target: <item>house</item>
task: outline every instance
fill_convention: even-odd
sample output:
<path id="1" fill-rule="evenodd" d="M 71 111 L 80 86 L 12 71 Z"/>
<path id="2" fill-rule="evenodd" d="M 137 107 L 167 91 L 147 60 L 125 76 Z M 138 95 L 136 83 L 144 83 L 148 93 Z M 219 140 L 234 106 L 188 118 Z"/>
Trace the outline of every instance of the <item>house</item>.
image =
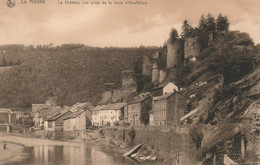
<path id="1" fill-rule="evenodd" d="M 66 109 L 65 109 L 61 111 L 53 114 L 53 115 L 44 121 L 44 127 L 45 131 L 51 131 L 62 130 L 63 128 L 64 119 L 65 119 L 71 115 L 73 113 L 70 110 Z"/>
<path id="2" fill-rule="evenodd" d="M 152 89 L 153 93 L 153 95 L 154 97 L 164 95 L 169 93 L 173 93 L 174 91 L 178 91 L 178 87 L 173 83 L 171 82 L 168 82 L 164 83 L 160 85 L 159 86 Z"/>
<path id="3" fill-rule="evenodd" d="M 49 104 L 32 104 L 32 113 L 34 113 L 44 108 L 49 108 L 53 105 Z"/>
<path id="4" fill-rule="evenodd" d="M 149 113 L 153 115 L 153 124 L 154 126 L 169 125 L 179 125 L 181 117 L 185 115 L 187 112 L 187 105 L 185 97 L 178 92 L 173 92 L 158 97 L 154 97 L 153 100 L 153 112 L 151 113 Z"/>
<path id="5" fill-rule="evenodd" d="M 66 131 L 78 130 L 79 131 L 86 130 L 87 126 L 90 126 L 91 124 L 91 114 L 90 110 L 81 109 L 81 110 L 76 111 L 66 118 L 64 120 L 63 130 Z"/>
<path id="6" fill-rule="evenodd" d="M 0 124 L 16 124 L 16 114 L 14 113 L 13 112 L 11 109 L 4 108 L 0 108 Z"/>
<path id="7" fill-rule="evenodd" d="M 127 108 L 127 104 L 124 102 L 120 102 L 122 103 L 115 103 L 106 105 L 98 106 L 92 109 L 92 125 L 97 126 L 113 125 L 118 122 L 124 119 L 124 115 Z"/>
<path id="8" fill-rule="evenodd" d="M 129 102 L 128 101 L 127 109 L 127 113 L 125 116 L 126 119 L 127 117 L 127 122 L 130 123 L 131 126 L 141 126 L 141 124 L 148 124 L 149 122 L 149 112 L 152 108 L 152 98 L 150 94 L 151 93 L 143 93 L 134 98 Z"/>
<path id="9" fill-rule="evenodd" d="M 152 109 L 149 113 L 149 124 L 150 126 L 154 126 L 154 111 Z"/>
<path id="10" fill-rule="evenodd" d="M 35 111 L 34 112 L 34 125 L 37 127 L 41 127 L 43 126 L 43 122 L 48 118 L 54 114 L 61 111 L 63 109 L 67 107 L 60 108 L 62 107 L 58 106 L 54 106 L 50 105 L 52 106 L 43 106 L 37 107 L 39 108 Z"/>
<path id="11" fill-rule="evenodd" d="M 70 109 L 71 112 L 75 112 L 81 109 L 91 109 L 94 107 L 90 104 L 92 103 L 86 102 L 87 103 L 83 103 L 77 102 L 79 103 L 74 104 Z"/>
<path id="12" fill-rule="evenodd" d="M 101 119 L 99 118 L 101 118 L 99 114 L 100 114 L 99 111 L 103 109 L 105 106 L 106 105 L 99 105 L 91 109 L 92 114 L 91 117 L 91 121 L 93 126 L 101 126 L 100 121 Z"/>

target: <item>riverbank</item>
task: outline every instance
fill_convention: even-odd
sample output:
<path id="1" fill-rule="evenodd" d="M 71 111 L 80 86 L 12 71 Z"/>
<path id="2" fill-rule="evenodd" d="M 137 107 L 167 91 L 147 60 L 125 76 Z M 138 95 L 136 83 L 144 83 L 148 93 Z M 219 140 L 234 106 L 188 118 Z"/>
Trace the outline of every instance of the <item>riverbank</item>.
<path id="1" fill-rule="evenodd" d="M 52 163 L 56 161 L 71 164 L 83 164 L 87 162 L 87 164 L 95 164 L 99 162 L 98 164 L 104 164 L 107 160 L 109 165 L 114 165 L 128 164 L 124 162 L 133 162 L 129 164 L 136 164 L 134 160 L 122 157 L 123 154 L 119 150 L 119 148 L 113 145 L 107 143 L 104 138 L 100 139 L 99 138 L 99 142 L 76 142 L 60 141 L 41 139 L 34 138 L 28 137 L 23 137 L 16 134 L 0 134 L 0 164 L 17 164 L 17 162 L 22 164 L 25 163 L 31 164 L 36 163 L 39 161 L 44 164 L 45 163 Z M 7 143 L 8 150 L 5 150 L 5 155 L 2 155 L 1 148 L 3 140 Z M 31 151 L 36 151 L 37 155 L 30 155 Z M 29 162 L 27 158 L 32 156 L 33 159 L 29 160 Z M 78 163 L 74 163 L 77 159 Z M 90 160 L 89 157 L 93 157 Z M 90 153 L 97 153 L 93 154 Z"/>
<path id="2" fill-rule="evenodd" d="M 6 163 L 10 161 L 15 161 L 21 158 L 22 152 L 24 147 L 31 147 L 43 145 L 51 145 L 76 146 L 81 146 L 81 143 L 77 142 L 62 141 L 58 141 L 42 139 L 26 137 L 23 137 L 15 135 L 3 133 L 0 133 L 0 164 L 2 164 Z M 6 142 L 7 146 L 7 150 L 3 150 L 3 142 Z"/>
<path id="3" fill-rule="evenodd" d="M 20 159 L 21 157 L 22 151 L 24 147 L 23 146 L 23 145 L 7 142 L 6 143 L 7 147 L 4 151 L 3 146 L 3 141 L 0 140 L 0 147 L 1 145 L 0 152 L 0 164 L 6 163 L 6 162 Z"/>
<path id="4" fill-rule="evenodd" d="M 21 144 L 25 146 L 30 147 L 42 145 L 67 145 L 80 146 L 81 144 L 77 142 L 69 141 L 59 141 L 53 140 L 41 139 L 37 138 L 23 137 L 15 135 L 9 134 L 4 134 L 0 133 L 0 141 L 4 141 L 14 143 Z"/>

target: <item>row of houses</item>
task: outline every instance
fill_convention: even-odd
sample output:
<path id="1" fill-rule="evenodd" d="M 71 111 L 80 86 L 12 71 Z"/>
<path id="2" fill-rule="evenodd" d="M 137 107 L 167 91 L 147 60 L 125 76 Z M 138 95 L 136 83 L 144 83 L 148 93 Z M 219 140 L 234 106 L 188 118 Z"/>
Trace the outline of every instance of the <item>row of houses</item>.
<path id="1" fill-rule="evenodd" d="M 128 124 L 132 126 L 136 126 L 149 125 L 153 126 L 174 125 L 178 125 L 180 120 L 187 112 L 187 102 L 184 96 L 178 92 L 178 87 L 171 82 L 161 84 L 161 85 L 153 89 L 153 93 L 142 93 L 126 102 L 115 103 L 104 105 L 99 105 L 92 109 L 92 125 L 96 126 L 100 126 L 120 124 Z"/>
<path id="2" fill-rule="evenodd" d="M 78 103 L 70 107 L 66 106 L 62 107 L 54 105 L 38 104 L 36 104 L 32 105 L 32 109 L 34 121 L 35 129 L 43 129 L 46 131 L 53 131 L 62 130 L 66 131 L 81 130 L 86 130 L 87 126 L 91 126 L 91 109 L 94 107 L 89 103 Z M 35 111 L 34 107 L 38 107 Z"/>
<path id="3" fill-rule="evenodd" d="M 152 92 L 142 93 L 137 96 L 129 98 L 122 102 L 104 104 L 93 106 L 89 103 L 78 103 L 70 107 L 66 106 L 62 107 L 49 104 L 36 104 L 32 105 L 32 110 L 34 118 L 35 128 L 39 128 L 48 131 L 62 130 L 66 131 L 81 130 L 85 130 L 89 126 L 104 126 L 127 125 L 136 126 L 149 125 L 153 126 L 174 125 L 178 125 L 181 119 L 187 112 L 187 102 L 184 96 L 178 92 L 178 88 L 173 82 L 168 82 L 162 84 L 155 88 L 154 88 Z"/>

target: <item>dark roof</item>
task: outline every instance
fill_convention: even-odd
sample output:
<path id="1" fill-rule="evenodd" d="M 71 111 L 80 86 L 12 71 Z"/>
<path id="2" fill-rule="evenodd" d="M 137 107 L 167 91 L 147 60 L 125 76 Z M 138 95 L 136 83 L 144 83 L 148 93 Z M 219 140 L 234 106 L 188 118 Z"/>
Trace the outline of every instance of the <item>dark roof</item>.
<path id="1" fill-rule="evenodd" d="M 169 93 L 161 96 L 155 97 L 154 96 L 154 101 L 164 100 L 167 99 L 175 93 L 176 92 L 171 92 L 173 93 Z"/>
<path id="2" fill-rule="evenodd" d="M 103 107 L 101 110 L 115 110 L 120 109 L 127 105 L 125 102 L 121 102 L 123 103 L 119 103 L 109 104 Z"/>
<path id="3" fill-rule="evenodd" d="M 150 93 L 143 93 L 138 96 L 129 101 L 128 104 L 131 104 L 140 103 L 150 97 Z"/>
<path id="4" fill-rule="evenodd" d="M 48 121 L 55 121 L 56 120 L 68 112 L 70 112 L 70 111 L 66 109 L 67 110 L 64 110 L 60 112 L 54 114 L 50 117 L 46 120 Z"/>
<path id="5" fill-rule="evenodd" d="M 82 109 L 82 110 L 77 111 L 73 113 L 63 120 L 75 118 L 77 117 L 86 111 L 87 110 Z"/>
<path id="6" fill-rule="evenodd" d="M 38 111 L 39 115 L 39 117 L 44 117 L 49 115 L 53 115 L 60 112 L 62 110 L 61 107 L 57 106 L 52 106 L 54 107 L 51 107 L 47 108 L 49 107 L 42 108 L 42 109 Z"/>
<path id="7" fill-rule="evenodd" d="M 42 108 L 42 109 L 38 111 L 39 115 L 39 117 L 42 117 L 50 115 L 53 113 L 49 108 Z"/>

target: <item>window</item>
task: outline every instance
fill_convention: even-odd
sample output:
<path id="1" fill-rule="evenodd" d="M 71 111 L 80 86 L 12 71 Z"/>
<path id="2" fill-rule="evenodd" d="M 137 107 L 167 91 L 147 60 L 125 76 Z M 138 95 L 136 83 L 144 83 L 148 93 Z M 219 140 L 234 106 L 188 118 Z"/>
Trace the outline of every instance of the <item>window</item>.
<path id="1" fill-rule="evenodd" d="M 52 128 L 52 122 L 48 122 L 48 128 Z"/>

